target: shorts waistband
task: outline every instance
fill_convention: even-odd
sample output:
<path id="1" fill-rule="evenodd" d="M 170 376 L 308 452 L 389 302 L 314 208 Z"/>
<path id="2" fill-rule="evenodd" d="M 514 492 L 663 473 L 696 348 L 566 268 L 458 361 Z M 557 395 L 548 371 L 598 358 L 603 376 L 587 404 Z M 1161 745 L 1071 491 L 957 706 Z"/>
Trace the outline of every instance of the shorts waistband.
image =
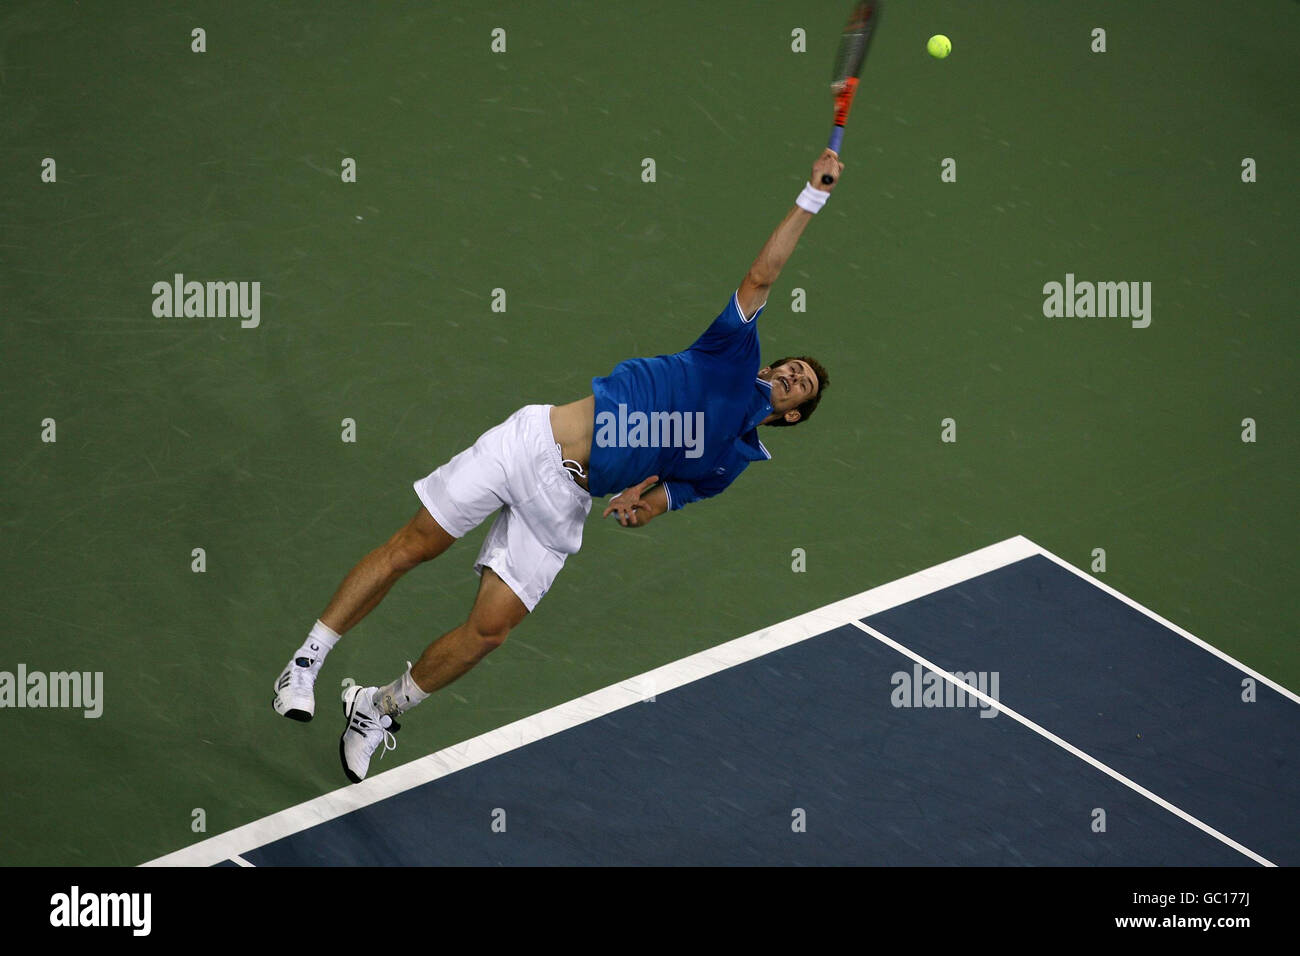
<path id="1" fill-rule="evenodd" d="M 542 419 L 542 424 L 547 442 L 548 455 L 547 460 L 548 468 L 559 473 L 564 479 L 563 484 L 572 489 L 573 493 L 583 499 L 590 499 L 591 495 L 588 490 L 579 485 L 573 472 L 563 464 L 562 446 L 556 441 L 550 425 L 550 411 L 554 406 L 549 404 L 533 406 Z"/>

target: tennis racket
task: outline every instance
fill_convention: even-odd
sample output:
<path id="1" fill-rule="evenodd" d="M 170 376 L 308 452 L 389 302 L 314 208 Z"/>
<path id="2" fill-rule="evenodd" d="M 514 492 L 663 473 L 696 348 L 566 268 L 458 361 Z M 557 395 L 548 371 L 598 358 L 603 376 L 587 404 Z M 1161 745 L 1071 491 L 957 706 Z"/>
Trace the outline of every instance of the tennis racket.
<path id="1" fill-rule="evenodd" d="M 831 87 L 834 95 L 834 124 L 827 148 L 838 155 L 842 144 L 844 129 L 859 82 L 859 77 L 873 32 L 879 20 L 882 4 L 877 0 L 856 3 L 849 20 L 842 34 L 833 70 Z M 822 174 L 822 185 L 829 185 L 835 181 L 829 174 Z"/>

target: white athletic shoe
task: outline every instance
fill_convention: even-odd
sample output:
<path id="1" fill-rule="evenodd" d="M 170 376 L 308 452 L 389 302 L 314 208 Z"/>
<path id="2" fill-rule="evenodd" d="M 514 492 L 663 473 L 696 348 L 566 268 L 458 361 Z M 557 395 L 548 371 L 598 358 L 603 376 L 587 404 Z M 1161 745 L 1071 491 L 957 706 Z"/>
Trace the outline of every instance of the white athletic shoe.
<path id="1" fill-rule="evenodd" d="M 274 687 L 276 694 L 273 700 L 273 707 L 276 712 L 291 719 L 306 722 L 314 717 L 314 683 L 317 675 L 312 671 L 313 659 L 305 657 L 298 657 L 291 660 L 276 681 Z"/>
<path id="2" fill-rule="evenodd" d="M 373 702 L 373 696 L 378 687 L 360 687 L 355 685 L 348 688 L 342 697 L 347 724 L 340 740 L 340 756 L 344 771 L 350 781 L 354 783 L 360 783 L 366 776 L 372 756 L 382 743 L 381 760 L 385 752 L 396 748 L 396 741 L 393 734 L 401 728 L 390 716 L 381 713 Z"/>

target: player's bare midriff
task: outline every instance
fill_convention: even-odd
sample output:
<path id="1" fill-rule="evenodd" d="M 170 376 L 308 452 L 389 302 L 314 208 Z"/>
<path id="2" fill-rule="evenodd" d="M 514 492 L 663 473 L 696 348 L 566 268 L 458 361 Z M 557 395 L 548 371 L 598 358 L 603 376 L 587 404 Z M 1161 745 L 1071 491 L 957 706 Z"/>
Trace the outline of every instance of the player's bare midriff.
<path id="1" fill-rule="evenodd" d="M 552 406 L 550 413 L 550 422 L 555 441 L 560 444 L 563 458 L 580 464 L 585 473 L 588 467 L 594 431 L 594 394 L 583 399 L 564 405 Z M 588 486 L 586 477 L 575 475 L 575 481 L 586 490 Z"/>

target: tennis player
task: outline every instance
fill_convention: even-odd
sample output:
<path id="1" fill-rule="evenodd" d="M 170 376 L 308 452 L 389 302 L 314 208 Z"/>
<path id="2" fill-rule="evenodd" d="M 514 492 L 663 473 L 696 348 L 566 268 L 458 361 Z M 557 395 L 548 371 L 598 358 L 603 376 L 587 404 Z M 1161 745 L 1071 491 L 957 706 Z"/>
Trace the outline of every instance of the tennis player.
<path id="1" fill-rule="evenodd" d="M 828 384 L 826 370 L 812 357 L 787 357 L 761 367 L 756 318 L 811 217 L 823 207 L 844 167 L 829 149 L 815 161 L 810 182 L 765 244 L 724 310 L 690 348 L 677 354 L 622 361 L 609 376 L 594 378 L 589 396 L 563 406 L 531 405 L 520 409 L 445 464 L 413 485 L 422 505 L 410 522 L 353 568 L 275 683 L 274 711 L 303 722 L 314 716 L 314 684 L 325 658 L 337 641 L 372 610 L 406 571 L 436 557 L 491 515 L 497 515 L 474 565 L 482 580 L 467 620 L 428 645 L 417 662 L 387 686 L 349 687 L 343 696 L 346 722 L 339 753 L 348 779 L 362 781 L 377 748 L 394 749 L 397 717 L 466 673 L 500 644 L 547 593 L 568 555 L 578 552 L 593 499 L 618 491 L 602 512 L 626 526 L 643 526 L 666 513 L 724 491 L 750 463 L 772 457 L 758 438 L 757 425 L 791 426 L 809 419 Z"/>

